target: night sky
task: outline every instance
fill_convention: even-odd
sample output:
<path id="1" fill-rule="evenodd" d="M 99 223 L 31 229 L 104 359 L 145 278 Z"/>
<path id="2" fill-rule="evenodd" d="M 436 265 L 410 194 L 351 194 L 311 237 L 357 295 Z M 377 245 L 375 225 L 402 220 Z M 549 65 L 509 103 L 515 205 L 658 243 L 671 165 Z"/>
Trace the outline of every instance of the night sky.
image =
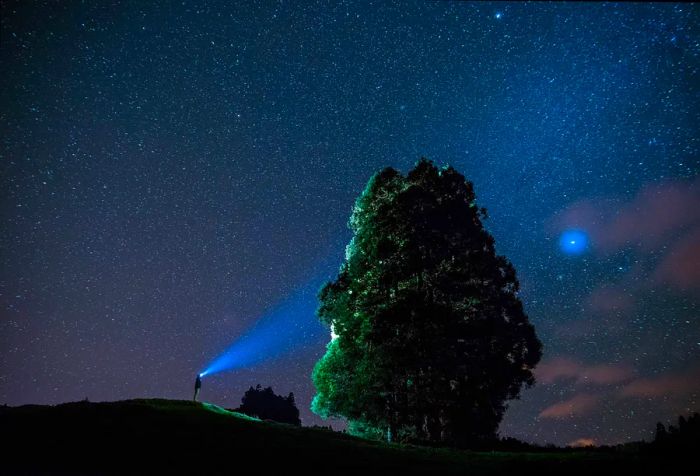
<path id="1" fill-rule="evenodd" d="M 194 376 L 260 320 L 284 335 L 263 343 L 242 368 L 204 378 L 203 399 L 234 408 L 249 385 L 272 385 L 277 393 L 295 392 L 304 424 L 327 424 L 307 409 L 314 392 L 309 373 L 331 337 L 314 317 L 316 289 L 335 275 L 351 235 L 346 225 L 354 200 L 374 172 L 388 165 L 405 172 L 422 156 L 455 167 L 474 183 L 479 205 L 490 210 L 486 225 L 496 239 L 496 249 L 513 261 L 521 281 L 523 303 L 545 347 L 536 385 L 510 406 L 500 434 L 539 443 L 615 443 L 652 437 L 655 424 L 700 409 L 700 32 L 698 4 L 399 2 L 166 2 L 2 2 L 0 62 L 0 404 L 56 403 L 86 398 L 95 401 L 142 397 L 191 398 Z"/>

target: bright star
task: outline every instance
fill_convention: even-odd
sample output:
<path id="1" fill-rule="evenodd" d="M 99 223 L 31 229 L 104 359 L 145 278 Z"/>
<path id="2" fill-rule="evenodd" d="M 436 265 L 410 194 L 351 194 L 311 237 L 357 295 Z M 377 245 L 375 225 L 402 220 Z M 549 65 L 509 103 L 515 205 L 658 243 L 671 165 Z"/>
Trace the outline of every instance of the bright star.
<path id="1" fill-rule="evenodd" d="M 501 19 L 503 15 L 502 12 L 496 12 L 495 14 L 495 18 L 497 19 Z"/>
<path id="2" fill-rule="evenodd" d="M 587 234 L 581 230 L 568 230 L 563 232 L 560 238 L 559 243 L 560 247 L 564 253 L 572 255 L 579 255 L 586 251 L 588 241 Z"/>

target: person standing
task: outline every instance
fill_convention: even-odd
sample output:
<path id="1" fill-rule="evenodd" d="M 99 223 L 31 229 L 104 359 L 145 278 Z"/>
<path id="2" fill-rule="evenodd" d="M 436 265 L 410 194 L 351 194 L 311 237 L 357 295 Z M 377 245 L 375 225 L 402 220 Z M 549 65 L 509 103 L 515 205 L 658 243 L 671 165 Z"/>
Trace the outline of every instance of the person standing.
<path id="1" fill-rule="evenodd" d="M 196 378 L 195 384 L 195 388 L 193 401 L 197 401 L 198 396 L 200 392 L 201 386 L 201 375 L 198 374 Z"/>

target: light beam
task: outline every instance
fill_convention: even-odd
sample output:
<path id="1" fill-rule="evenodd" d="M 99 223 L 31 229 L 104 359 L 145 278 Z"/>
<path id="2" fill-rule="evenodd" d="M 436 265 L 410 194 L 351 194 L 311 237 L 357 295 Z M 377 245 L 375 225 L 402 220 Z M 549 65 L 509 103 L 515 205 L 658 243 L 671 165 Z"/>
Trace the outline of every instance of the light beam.
<path id="1" fill-rule="evenodd" d="M 315 310 L 317 303 L 316 294 L 319 287 L 319 283 L 315 282 L 300 289 L 274 307 L 260 318 L 254 326 L 236 340 L 207 366 L 200 374 L 202 378 L 221 372 L 250 367 L 263 361 L 278 357 L 327 335 L 327 331 L 315 317 Z"/>

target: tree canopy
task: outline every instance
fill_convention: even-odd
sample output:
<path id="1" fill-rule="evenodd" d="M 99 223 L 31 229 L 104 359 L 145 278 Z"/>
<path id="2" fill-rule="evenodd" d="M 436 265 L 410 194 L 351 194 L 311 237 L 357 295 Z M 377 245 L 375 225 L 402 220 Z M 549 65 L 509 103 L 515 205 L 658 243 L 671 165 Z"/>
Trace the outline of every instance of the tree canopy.
<path id="1" fill-rule="evenodd" d="M 356 202 L 349 223 L 353 236 L 336 279 L 326 284 L 319 293 L 318 319 L 330 326 L 334 337 L 312 372 L 317 392 L 311 409 L 322 416 L 347 417 L 351 432 L 460 445 L 495 436 L 509 399 L 518 398 L 522 386 L 534 384 L 533 369 L 541 358 L 541 345 L 518 297 L 519 286 L 514 268 L 506 258 L 495 253 L 494 239 L 483 227 L 486 210 L 477 206 L 472 183 L 450 166 L 440 169 L 423 158 L 405 177 L 391 167 L 374 174 Z"/>

